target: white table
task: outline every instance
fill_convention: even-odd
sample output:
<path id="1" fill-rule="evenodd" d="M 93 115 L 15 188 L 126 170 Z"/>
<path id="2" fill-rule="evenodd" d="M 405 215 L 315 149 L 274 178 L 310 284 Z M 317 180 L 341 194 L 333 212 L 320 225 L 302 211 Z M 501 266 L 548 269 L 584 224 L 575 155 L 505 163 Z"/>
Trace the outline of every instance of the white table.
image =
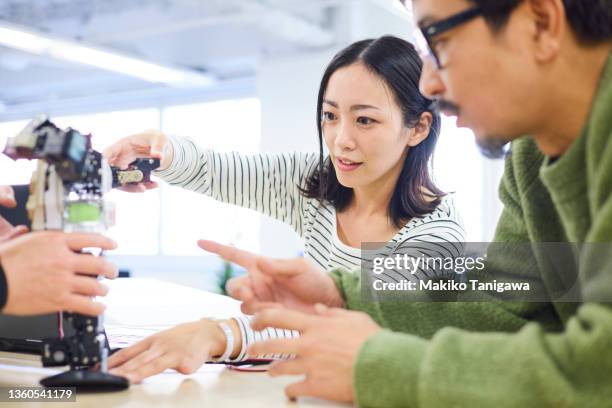
<path id="1" fill-rule="evenodd" d="M 77 402 L 56 402 L 0 403 L 0 406 L 13 407 L 24 406 L 39 407 L 147 407 L 151 406 L 194 407 L 273 407 L 296 406 L 304 407 L 343 406 L 316 399 L 301 398 L 295 403 L 287 401 L 283 388 L 289 383 L 300 379 L 297 377 L 270 378 L 266 373 L 240 372 L 216 365 L 205 365 L 194 374 L 187 376 L 169 370 L 163 373 L 144 380 L 142 384 L 133 385 L 125 391 L 108 393 L 77 394 Z M 236 301 L 190 288 L 151 279 L 120 279 L 109 284 L 111 290 L 107 300 L 108 306 L 107 320 L 115 324 L 162 326 L 205 316 L 226 317 L 238 312 L 239 305 Z M 30 355 L 0 352 L 0 387 L 25 386 L 37 386 L 41 378 L 63 371 L 59 369 L 41 367 L 40 357 Z"/>

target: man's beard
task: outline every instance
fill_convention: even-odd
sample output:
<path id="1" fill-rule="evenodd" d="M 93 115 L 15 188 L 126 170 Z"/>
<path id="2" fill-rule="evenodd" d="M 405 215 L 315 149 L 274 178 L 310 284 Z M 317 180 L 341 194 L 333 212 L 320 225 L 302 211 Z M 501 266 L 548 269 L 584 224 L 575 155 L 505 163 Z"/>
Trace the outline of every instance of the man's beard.
<path id="1" fill-rule="evenodd" d="M 486 157 L 492 159 L 497 159 L 504 158 L 510 150 L 509 141 L 496 137 L 489 136 L 480 139 L 476 137 L 476 142 L 481 153 Z M 438 113 L 443 113 L 450 116 L 458 116 L 460 111 L 459 106 L 452 102 L 442 99 L 435 99 L 433 102 L 433 109 Z"/>
<path id="2" fill-rule="evenodd" d="M 445 114 L 449 116 L 459 116 L 459 107 L 455 103 L 441 99 L 434 99 L 432 103 L 433 110 L 440 114 Z"/>
<path id="3" fill-rule="evenodd" d="M 476 142 L 481 154 L 490 159 L 499 159 L 504 158 L 510 151 L 510 142 L 499 138 L 488 136 L 490 137 L 476 138 Z"/>

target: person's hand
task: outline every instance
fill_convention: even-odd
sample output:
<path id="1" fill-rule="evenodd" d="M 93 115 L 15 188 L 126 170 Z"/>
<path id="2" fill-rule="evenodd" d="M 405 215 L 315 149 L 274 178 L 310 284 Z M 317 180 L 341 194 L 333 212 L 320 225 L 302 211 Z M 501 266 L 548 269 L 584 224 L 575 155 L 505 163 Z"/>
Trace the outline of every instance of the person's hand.
<path id="1" fill-rule="evenodd" d="M 285 307 L 308 312 L 312 312 L 314 305 L 318 303 L 333 307 L 342 307 L 344 302 L 332 278 L 326 273 L 304 258 L 298 258 L 286 260 L 267 258 L 233 247 L 206 240 L 199 240 L 198 245 L 204 250 L 215 253 L 225 259 L 244 267 L 249 273 L 245 276 L 230 279 L 226 286 L 227 293 L 234 298 L 242 301 L 241 310 L 248 315 L 264 308 L 279 307 Z"/>
<path id="2" fill-rule="evenodd" d="M 306 375 L 303 380 L 286 386 L 285 392 L 288 398 L 294 399 L 300 396 L 309 396 L 344 402 L 352 402 L 354 398 L 353 369 L 359 352 L 362 346 L 369 337 L 379 332 L 381 328 L 365 313 L 338 309 L 331 309 L 319 304 L 315 308 L 315 314 L 307 314 L 295 311 L 276 309 L 269 309 L 256 314 L 252 324 L 253 329 L 260 330 L 270 327 L 300 331 L 301 337 L 293 339 L 274 339 L 252 344 L 248 351 L 248 355 L 257 355 L 278 353 L 295 355 L 295 359 L 283 361 L 274 361 L 267 372 L 272 376 L 287 375 Z"/>
<path id="3" fill-rule="evenodd" d="M 198 321 L 181 324 L 148 337 L 134 345 L 114 353 L 108 360 L 108 367 L 111 374 L 128 378 L 131 383 L 139 383 L 145 378 L 162 372 L 168 369 L 174 369 L 183 374 L 189 374 L 194 372 L 212 356 L 221 355 L 225 349 L 226 340 L 224 333 L 217 323 L 209 319 L 203 319 Z"/>
<path id="4" fill-rule="evenodd" d="M 156 170 L 163 170 L 168 168 L 172 161 L 173 157 L 173 148 L 167 136 L 156 130 L 150 130 L 123 138 L 103 150 L 103 155 L 110 165 L 123 169 L 127 168 L 130 163 L 139 158 L 156 158 L 160 159 L 160 167 Z M 157 187 L 157 182 L 146 182 L 133 185 L 120 187 L 123 191 L 140 192 Z"/>
<path id="5" fill-rule="evenodd" d="M 104 310 L 104 304 L 91 300 L 91 297 L 106 295 L 108 288 L 92 277 L 100 275 L 109 278 L 115 278 L 118 273 L 117 268 L 102 257 L 85 254 L 76 253 L 84 248 L 93 247 L 109 250 L 116 247 L 115 242 L 101 235 L 86 233 L 65 233 L 57 231 L 44 231 L 27 234 L 0 244 L 0 261 L 6 277 L 8 292 L 7 302 L 2 313 L 20 315 L 42 314 L 64 310 L 93 316 L 101 314 Z"/>
<path id="6" fill-rule="evenodd" d="M 22 225 L 18 226 L 14 226 L 0 216 L 0 244 L 16 237 L 22 235 L 28 231 L 27 227 Z M 17 204 L 14 197 L 14 192 L 11 186 L 4 185 L 0 187 L 0 206 L 2 206 L 10 208 L 14 208 Z"/>

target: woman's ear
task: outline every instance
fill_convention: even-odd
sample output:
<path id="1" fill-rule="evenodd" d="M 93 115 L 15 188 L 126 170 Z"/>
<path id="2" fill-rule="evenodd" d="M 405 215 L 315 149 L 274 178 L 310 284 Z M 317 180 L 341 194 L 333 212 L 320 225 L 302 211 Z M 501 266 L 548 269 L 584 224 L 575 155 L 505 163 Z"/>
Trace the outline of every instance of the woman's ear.
<path id="1" fill-rule="evenodd" d="M 423 112 L 414 128 L 406 129 L 410 131 L 408 140 L 407 145 L 411 147 L 417 146 L 419 144 L 428 137 L 432 123 L 433 117 L 430 112 Z"/>

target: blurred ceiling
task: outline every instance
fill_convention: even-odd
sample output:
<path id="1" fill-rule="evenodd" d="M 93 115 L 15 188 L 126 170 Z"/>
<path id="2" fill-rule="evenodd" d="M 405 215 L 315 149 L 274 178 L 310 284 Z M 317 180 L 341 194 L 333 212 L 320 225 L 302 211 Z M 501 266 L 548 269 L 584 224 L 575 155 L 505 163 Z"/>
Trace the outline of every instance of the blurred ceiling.
<path id="1" fill-rule="evenodd" d="M 24 28 L 38 35 L 102 49 L 213 79 L 216 86 L 253 80 L 258 63 L 263 58 L 271 58 L 332 48 L 346 39 L 346 13 L 351 4 L 361 1 L 386 7 L 395 0 L 90 0 L 1 0 L 0 5 L 0 26 Z M 0 115 L 12 107 L 50 101 L 91 96 L 167 89 L 168 85 L 148 81 L 46 55 L 39 55 L 0 45 Z"/>

